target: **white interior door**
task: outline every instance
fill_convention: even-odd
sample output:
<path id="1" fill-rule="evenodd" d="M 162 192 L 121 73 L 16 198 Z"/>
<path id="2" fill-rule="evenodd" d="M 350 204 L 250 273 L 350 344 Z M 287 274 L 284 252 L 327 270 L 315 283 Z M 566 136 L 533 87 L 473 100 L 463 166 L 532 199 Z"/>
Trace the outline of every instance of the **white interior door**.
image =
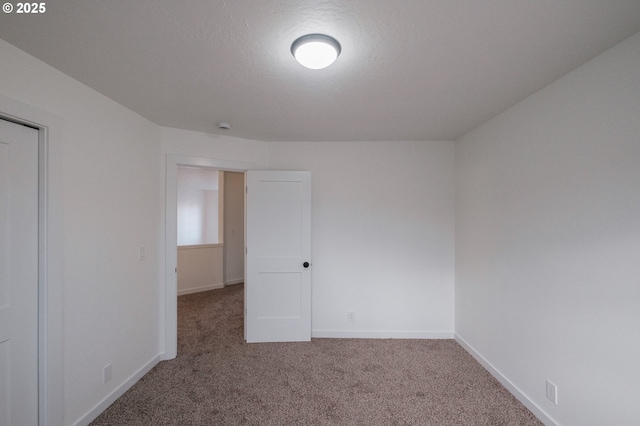
<path id="1" fill-rule="evenodd" d="M 0 425 L 36 425 L 38 421 L 38 136 L 37 130 L 0 119 Z"/>
<path id="2" fill-rule="evenodd" d="M 276 342 L 309 341 L 311 337 L 311 178 L 310 172 L 270 171 L 247 171 L 246 228 L 247 250 L 246 256 L 245 309 L 245 329 L 247 342 Z"/>

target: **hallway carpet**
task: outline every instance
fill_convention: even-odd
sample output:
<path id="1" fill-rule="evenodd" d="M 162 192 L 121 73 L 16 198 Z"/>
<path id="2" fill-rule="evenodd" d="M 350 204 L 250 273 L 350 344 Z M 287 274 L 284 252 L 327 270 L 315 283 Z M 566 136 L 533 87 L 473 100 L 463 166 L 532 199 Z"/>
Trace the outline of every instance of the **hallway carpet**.
<path id="1" fill-rule="evenodd" d="M 179 297 L 178 358 L 161 362 L 94 421 L 92 425 L 394 425 L 538 425 L 542 424 L 458 344 L 453 340 L 329 339 L 317 339 L 302 343 L 246 344 L 243 340 L 243 285 L 235 285 L 222 289 Z"/>

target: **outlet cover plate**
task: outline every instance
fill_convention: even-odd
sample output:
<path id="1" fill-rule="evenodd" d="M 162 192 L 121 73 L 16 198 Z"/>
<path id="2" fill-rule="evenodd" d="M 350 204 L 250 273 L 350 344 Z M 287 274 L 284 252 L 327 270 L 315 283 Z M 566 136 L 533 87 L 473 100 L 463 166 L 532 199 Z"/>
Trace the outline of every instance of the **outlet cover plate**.
<path id="1" fill-rule="evenodd" d="M 103 374 L 104 384 L 105 384 L 111 380 L 112 376 L 112 364 L 110 363 L 104 367 Z"/>
<path id="2" fill-rule="evenodd" d="M 548 399 L 552 402 L 557 405 L 557 386 L 553 383 L 547 379 L 546 384 L 546 395 Z"/>

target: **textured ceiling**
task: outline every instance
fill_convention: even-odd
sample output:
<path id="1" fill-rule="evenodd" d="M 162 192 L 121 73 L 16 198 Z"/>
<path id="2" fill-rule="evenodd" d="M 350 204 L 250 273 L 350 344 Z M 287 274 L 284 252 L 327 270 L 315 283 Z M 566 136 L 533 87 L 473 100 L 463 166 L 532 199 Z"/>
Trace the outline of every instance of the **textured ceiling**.
<path id="1" fill-rule="evenodd" d="M 307 1 L 301 0 L 61 0 L 48 2 L 45 15 L 0 14 L 0 37 L 162 126 L 218 133 L 216 122 L 225 121 L 233 126 L 228 135 L 251 139 L 287 141 L 410 140 L 453 140 L 636 32 L 640 31 L 640 1 L 636 0 L 396 0 Z M 296 63 L 289 51 L 291 42 L 301 35 L 316 32 L 328 33 L 338 39 L 344 49 L 335 64 L 323 70 L 309 70 Z"/>

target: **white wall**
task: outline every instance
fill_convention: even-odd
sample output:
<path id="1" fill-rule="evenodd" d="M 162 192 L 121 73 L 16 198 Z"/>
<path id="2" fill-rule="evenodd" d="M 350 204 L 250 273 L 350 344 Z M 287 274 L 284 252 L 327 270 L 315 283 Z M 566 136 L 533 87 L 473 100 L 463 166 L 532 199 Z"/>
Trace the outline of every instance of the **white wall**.
<path id="1" fill-rule="evenodd" d="M 216 170 L 212 169 L 193 167 L 179 167 L 177 177 L 179 185 L 185 185 L 204 190 L 218 191 L 220 185 L 218 173 Z"/>
<path id="2" fill-rule="evenodd" d="M 164 165 L 166 155 L 175 155 L 189 157 L 199 157 L 230 162 L 241 162 L 254 164 L 257 168 L 265 166 L 268 156 L 267 152 L 268 142 L 250 140 L 186 130 L 162 127 L 161 132 L 161 139 L 162 161 Z"/>
<path id="3" fill-rule="evenodd" d="M 637 34 L 492 120 L 456 142 L 457 191 L 456 220 L 456 334 L 543 411 L 561 425 L 637 425 L 640 414 L 640 144 L 640 34 Z M 545 399 L 545 379 L 558 385 L 558 406 Z"/>
<path id="4" fill-rule="evenodd" d="M 315 337 L 452 337 L 454 327 L 454 147 L 452 142 L 417 142 L 277 143 L 269 143 L 270 169 L 305 170 L 312 172 L 312 235 L 313 281 L 312 330 Z M 347 312 L 355 312 L 356 323 L 347 322 Z"/>
<path id="5" fill-rule="evenodd" d="M 71 424 L 81 419 L 113 391 L 142 369 L 154 363 L 160 350 L 158 328 L 158 231 L 161 225 L 158 210 L 160 191 L 158 169 L 160 132 L 157 126 L 10 45 L 0 39 L 0 94 L 33 108 L 42 110 L 59 118 L 60 129 L 51 142 L 51 157 L 64 159 L 50 163 L 50 173 L 61 177 L 60 189 L 52 192 L 50 202 L 61 208 L 62 229 L 51 229 L 61 240 L 61 246 L 54 248 L 62 260 L 60 294 L 49 294 L 52 300 L 59 300 L 62 312 L 62 329 L 55 338 L 62 342 L 62 387 L 64 407 L 49 408 L 64 418 L 50 418 L 53 424 Z M 113 364 L 113 379 L 103 385 L 103 368 L 109 363 Z M 138 246 L 146 246 L 146 260 L 138 261 Z"/>

